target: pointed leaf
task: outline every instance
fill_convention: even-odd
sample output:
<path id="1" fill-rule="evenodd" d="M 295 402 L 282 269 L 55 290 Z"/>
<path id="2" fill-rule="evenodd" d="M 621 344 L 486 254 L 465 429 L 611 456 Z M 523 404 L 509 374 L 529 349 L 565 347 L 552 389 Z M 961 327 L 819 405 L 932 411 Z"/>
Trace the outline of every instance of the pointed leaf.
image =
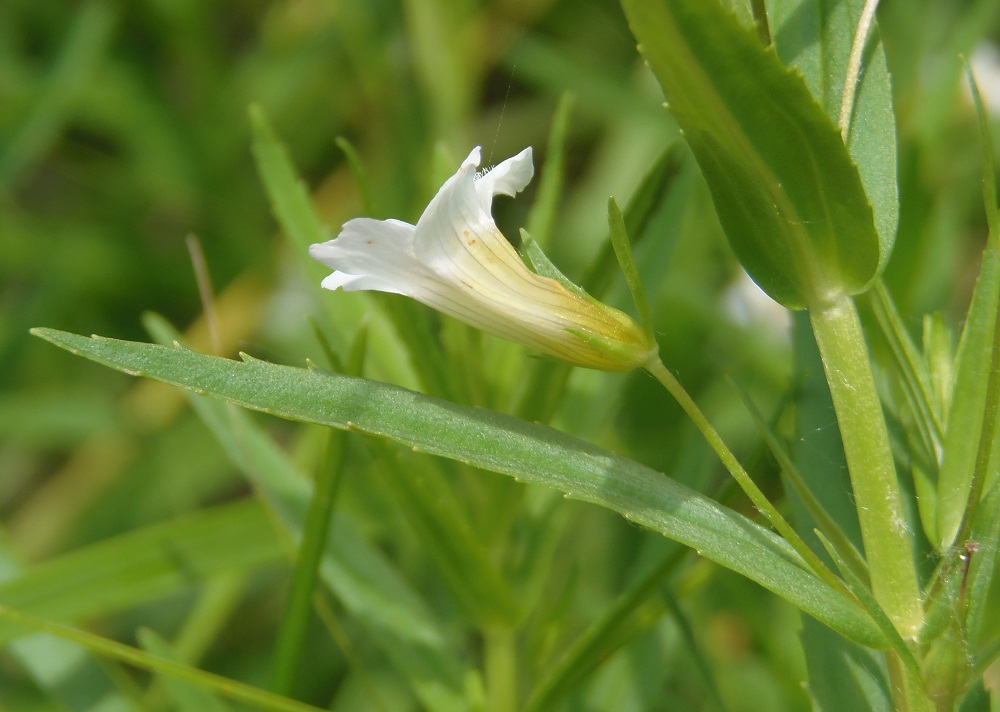
<path id="1" fill-rule="evenodd" d="M 956 374 L 944 439 L 944 454 L 938 482 L 938 548 L 943 551 L 953 544 L 964 515 L 972 484 L 984 415 L 987 405 L 987 390 L 984 386 L 988 382 L 1000 299 L 1000 252 L 991 246 L 986 249 L 956 358 Z M 988 489 L 990 482 L 983 482 Z"/>
<path id="2" fill-rule="evenodd" d="M 465 407 L 373 381 L 270 364 L 247 357 L 243 363 L 174 348 L 95 337 L 90 338 L 47 329 L 36 329 L 33 333 L 75 353 L 134 375 L 143 375 L 286 418 L 333 426 L 388 438 L 413 448 L 561 490 L 572 498 L 599 504 L 699 551 L 705 557 L 754 580 L 850 638 L 869 646 L 884 646 L 886 641 L 872 620 L 848 599 L 816 579 L 786 542 L 746 518 L 640 464 L 549 428 L 490 411 Z"/>
<path id="3" fill-rule="evenodd" d="M 800 72 L 813 96 L 831 119 L 836 121 L 840 112 L 851 47 L 864 0 L 782 0 L 768 3 L 768 13 L 776 51 L 784 63 Z M 891 247 L 898 222 L 897 145 L 892 90 L 884 49 L 876 27 L 868 39 L 856 88 L 855 103 L 846 141 L 851 158 L 857 166 L 866 195 L 873 206 L 875 225 L 884 246 Z M 883 255 L 883 262 L 888 256 L 887 249 Z"/>
<path id="4" fill-rule="evenodd" d="M 834 124 L 811 95 L 801 77 L 783 66 L 772 48 L 763 47 L 756 36 L 714 0 L 622 0 L 634 36 L 662 86 L 670 108 L 695 155 L 711 191 L 719 218 L 739 259 L 756 282 L 776 301 L 793 308 L 823 303 L 831 294 L 863 292 L 878 274 L 891 248 L 891 236 L 879 237 L 861 180 Z"/>

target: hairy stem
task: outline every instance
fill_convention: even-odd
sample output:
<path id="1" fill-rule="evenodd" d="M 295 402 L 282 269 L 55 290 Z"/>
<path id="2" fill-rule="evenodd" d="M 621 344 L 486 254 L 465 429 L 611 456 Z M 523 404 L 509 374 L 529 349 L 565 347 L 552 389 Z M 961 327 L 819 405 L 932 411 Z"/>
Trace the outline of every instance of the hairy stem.
<path id="1" fill-rule="evenodd" d="M 919 631 L 923 618 L 918 582 L 913 556 L 912 539 L 903 510 L 903 502 L 892 456 L 884 416 L 876 389 L 868 352 L 855 306 L 850 297 L 843 295 L 824 306 L 810 309 L 811 322 L 823 363 L 841 433 L 870 573 L 873 594 L 904 639 L 912 639 Z"/>

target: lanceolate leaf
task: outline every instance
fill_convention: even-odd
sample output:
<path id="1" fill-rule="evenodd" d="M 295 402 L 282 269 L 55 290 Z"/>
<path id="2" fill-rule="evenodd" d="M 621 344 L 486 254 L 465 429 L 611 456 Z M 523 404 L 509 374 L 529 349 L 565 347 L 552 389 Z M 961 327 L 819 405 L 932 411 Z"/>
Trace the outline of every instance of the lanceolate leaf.
<path id="1" fill-rule="evenodd" d="M 833 121 L 837 120 L 841 108 L 850 52 L 864 0 L 781 0 L 768 3 L 768 13 L 775 49 L 784 63 L 801 73 L 812 95 Z M 891 83 L 883 46 L 876 26 L 868 39 L 856 90 L 854 107 L 846 141 L 851 158 L 857 166 L 865 192 L 873 208 L 875 222 L 883 247 L 882 261 L 889 256 L 898 221 L 897 155 L 895 118 Z"/>
<path id="2" fill-rule="evenodd" d="M 981 494 L 989 490 L 997 478 L 995 470 L 989 468 L 991 453 L 1000 434 L 996 425 L 998 408 L 997 381 L 1000 376 L 1000 257 L 1000 211 L 998 207 L 996 173 L 993 158 L 993 141 L 979 89 L 970 71 L 969 82 L 976 108 L 982 146 L 982 187 L 989 232 L 987 245 L 956 357 L 955 377 L 945 437 L 945 451 L 938 483 L 938 514 L 940 543 L 943 548 L 968 534 L 968 525 L 977 508 Z"/>
<path id="3" fill-rule="evenodd" d="M 891 235 L 880 240 L 860 178 L 835 125 L 813 98 L 800 76 L 783 66 L 772 48 L 765 48 L 753 32 L 741 26 L 716 0 L 625 0 L 621 1 L 640 48 L 662 85 L 670 108 L 695 155 L 711 191 L 719 218 L 738 257 L 752 277 L 772 298 L 789 307 L 819 305 L 832 293 L 859 293 L 877 276 L 891 247 Z"/>
<path id="4" fill-rule="evenodd" d="M 785 542 L 748 519 L 642 465 L 549 428 L 482 409 L 465 407 L 425 396 L 401 388 L 367 380 L 270 364 L 247 357 L 242 363 L 175 348 L 95 337 L 91 338 L 41 328 L 34 333 L 70 351 L 131 374 L 150 377 L 279 416 L 382 436 L 413 448 L 561 490 L 570 497 L 599 504 L 699 551 L 702 555 L 765 586 L 843 634 L 868 646 L 883 647 L 886 641 L 872 620 L 851 600 L 817 580 Z"/>
<path id="5" fill-rule="evenodd" d="M 938 548 L 943 551 L 953 544 L 962 544 L 954 541 L 969 502 L 983 422 L 988 407 L 997 407 L 987 402 L 987 384 L 990 374 L 1000 292 L 1000 251 L 992 243 L 986 248 L 956 359 L 956 374 L 944 439 L 944 454 L 938 482 Z M 996 480 L 991 474 L 989 480 L 982 483 L 984 489 Z"/>

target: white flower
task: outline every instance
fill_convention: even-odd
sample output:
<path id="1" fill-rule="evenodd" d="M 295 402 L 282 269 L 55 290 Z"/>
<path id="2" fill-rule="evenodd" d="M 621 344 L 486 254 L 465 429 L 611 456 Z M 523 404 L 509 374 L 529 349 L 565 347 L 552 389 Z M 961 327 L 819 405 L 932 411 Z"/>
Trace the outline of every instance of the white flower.
<path id="1" fill-rule="evenodd" d="M 401 221 L 359 218 L 348 221 L 336 239 L 310 247 L 310 256 L 336 271 L 321 282 L 326 289 L 371 290 L 402 294 L 484 331 L 522 344 L 534 350 L 585 367 L 624 371 L 645 365 L 655 355 L 656 346 L 630 317 L 591 298 L 580 289 L 531 271 L 496 226 L 490 212 L 494 194 L 516 195 L 534 175 L 530 147 L 477 176 L 481 148 L 474 149 L 454 176 L 448 179 L 428 205 L 415 226 Z"/>

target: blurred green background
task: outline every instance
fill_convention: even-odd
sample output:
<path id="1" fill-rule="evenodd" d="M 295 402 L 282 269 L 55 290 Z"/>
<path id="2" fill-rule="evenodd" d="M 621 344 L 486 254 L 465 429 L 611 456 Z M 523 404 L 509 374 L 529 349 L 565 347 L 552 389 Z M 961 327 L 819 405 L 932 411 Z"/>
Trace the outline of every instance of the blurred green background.
<path id="1" fill-rule="evenodd" d="M 560 98 L 570 91 L 563 184 L 552 229 L 540 235 L 552 259 L 570 278 L 582 278 L 604 244 L 608 194 L 624 203 L 661 152 L 679 138 L 617 5 L 609 0 L 291 0 L 3 1 L 0 8 L 0 505 L 6 573 L 112 536 L 248 495 L 247 485 L 179 393 L 74 359 L 27 334 L 34 325 L 148 341 L 140 316 L 154 310 L 180 327 L 200 350 L 210 350 L 186 237 L 198 236 L 214 284 L 224 351 L 298 365 L 321 354 L 307 318 L 328 319 L 344 295 L 318 292 L 315 271 L 279 233 L 255 167 L 247 106 L 259 103 L 309 188 L 332 238 L 342 222 L 363 212 L 414 222 L 429 198 L 475 144 L 493 164 L 532 144 L 540 168 Z M 884 0 L 878 14 L 897 96 L 902 211 L 899 238 L 885 278 L 917 334 L 922 314 L 941 309 L 954 325 L 964 312 L 985 235 L 974 112 L 963 84 L 960 53 L 971 57 L 995 118 L 1000 114 L 999 5 L 993 0 Z M 791 350 L 782 314 L 744 282 L 715 221 L 708 193 L 688 160 L 642 236 L 640 268 L 650 288 L 663 356 L 766 486 L 778 487 L 775 468 L 724 377 L 730 375 L 750 391 L 766 414 L 775 411 L 790 388 Z M 674 583 L 704 658 L 689 651 L 683 626 L 662 600 L 632 633 L 628 644 L 576 693 L 582 709 L 676 709 L 715 709 L 714 685 L 730 710 L 807 709 L 793 611 L 747 582 L 691 559 Z M 544 582 L 539 612 L 524 629 L 522 683 L 529 690 L 576 633 L 606 608 L 660 541 L 593 507 L 560 502 L 552 534 L 559 557 Z M 671 403 L 644 375 L 575 374 L 550 421 L 713 493 L 723 480 L 719 468 Z M 263 685 L 289 567 L 275 564 L 252 571 L 201 665 Z M 463 661 L 475 667 L 481 650 L 390 504 L 348 476 L 343 497 L 363 517 L 366 534 L 433 604 Z M 321 706 L 356 693 L 343 650 L 317 630 L 294 693 Z M 102 632 L 129 640 L 140 624 L 172 636 L 192 605 L 190 592 L 127 609 L 101 622 Z M 62 709 L 13 656 L 0 654 L 0 704 L 16 709 Z M 522 198 L 497 203 L 497 221 L 509 237 L 525 222 L 539 183 L 538 177 Z M 274 436 L 307 463 L 310 438 L 290 424 L 261 419 Z M 368 207 L 336 138 L 344 137 L 357 149 L 370 191 Z M 489 352 L 524 363 L 521 352 L 486 340 Z M 627 309 L 627 294 L 619 280 L 606 298 Z M 697 674 L 699 659 L 712 661 L 717 680 Z M 367 660 L 365 637 L 348 622 L 346 627 Z M 492 544 L 513 557 L 516 536 Z M 481 404 L 504 409 L 508 400 L 494 394 Z M 420 387 L 403 365 L 396 375 L 406 385 Z M 332 331 L 333 347 L 345 352 L 348 341 Z M 470 489 L 471 507 L 487 491 Z"/>

